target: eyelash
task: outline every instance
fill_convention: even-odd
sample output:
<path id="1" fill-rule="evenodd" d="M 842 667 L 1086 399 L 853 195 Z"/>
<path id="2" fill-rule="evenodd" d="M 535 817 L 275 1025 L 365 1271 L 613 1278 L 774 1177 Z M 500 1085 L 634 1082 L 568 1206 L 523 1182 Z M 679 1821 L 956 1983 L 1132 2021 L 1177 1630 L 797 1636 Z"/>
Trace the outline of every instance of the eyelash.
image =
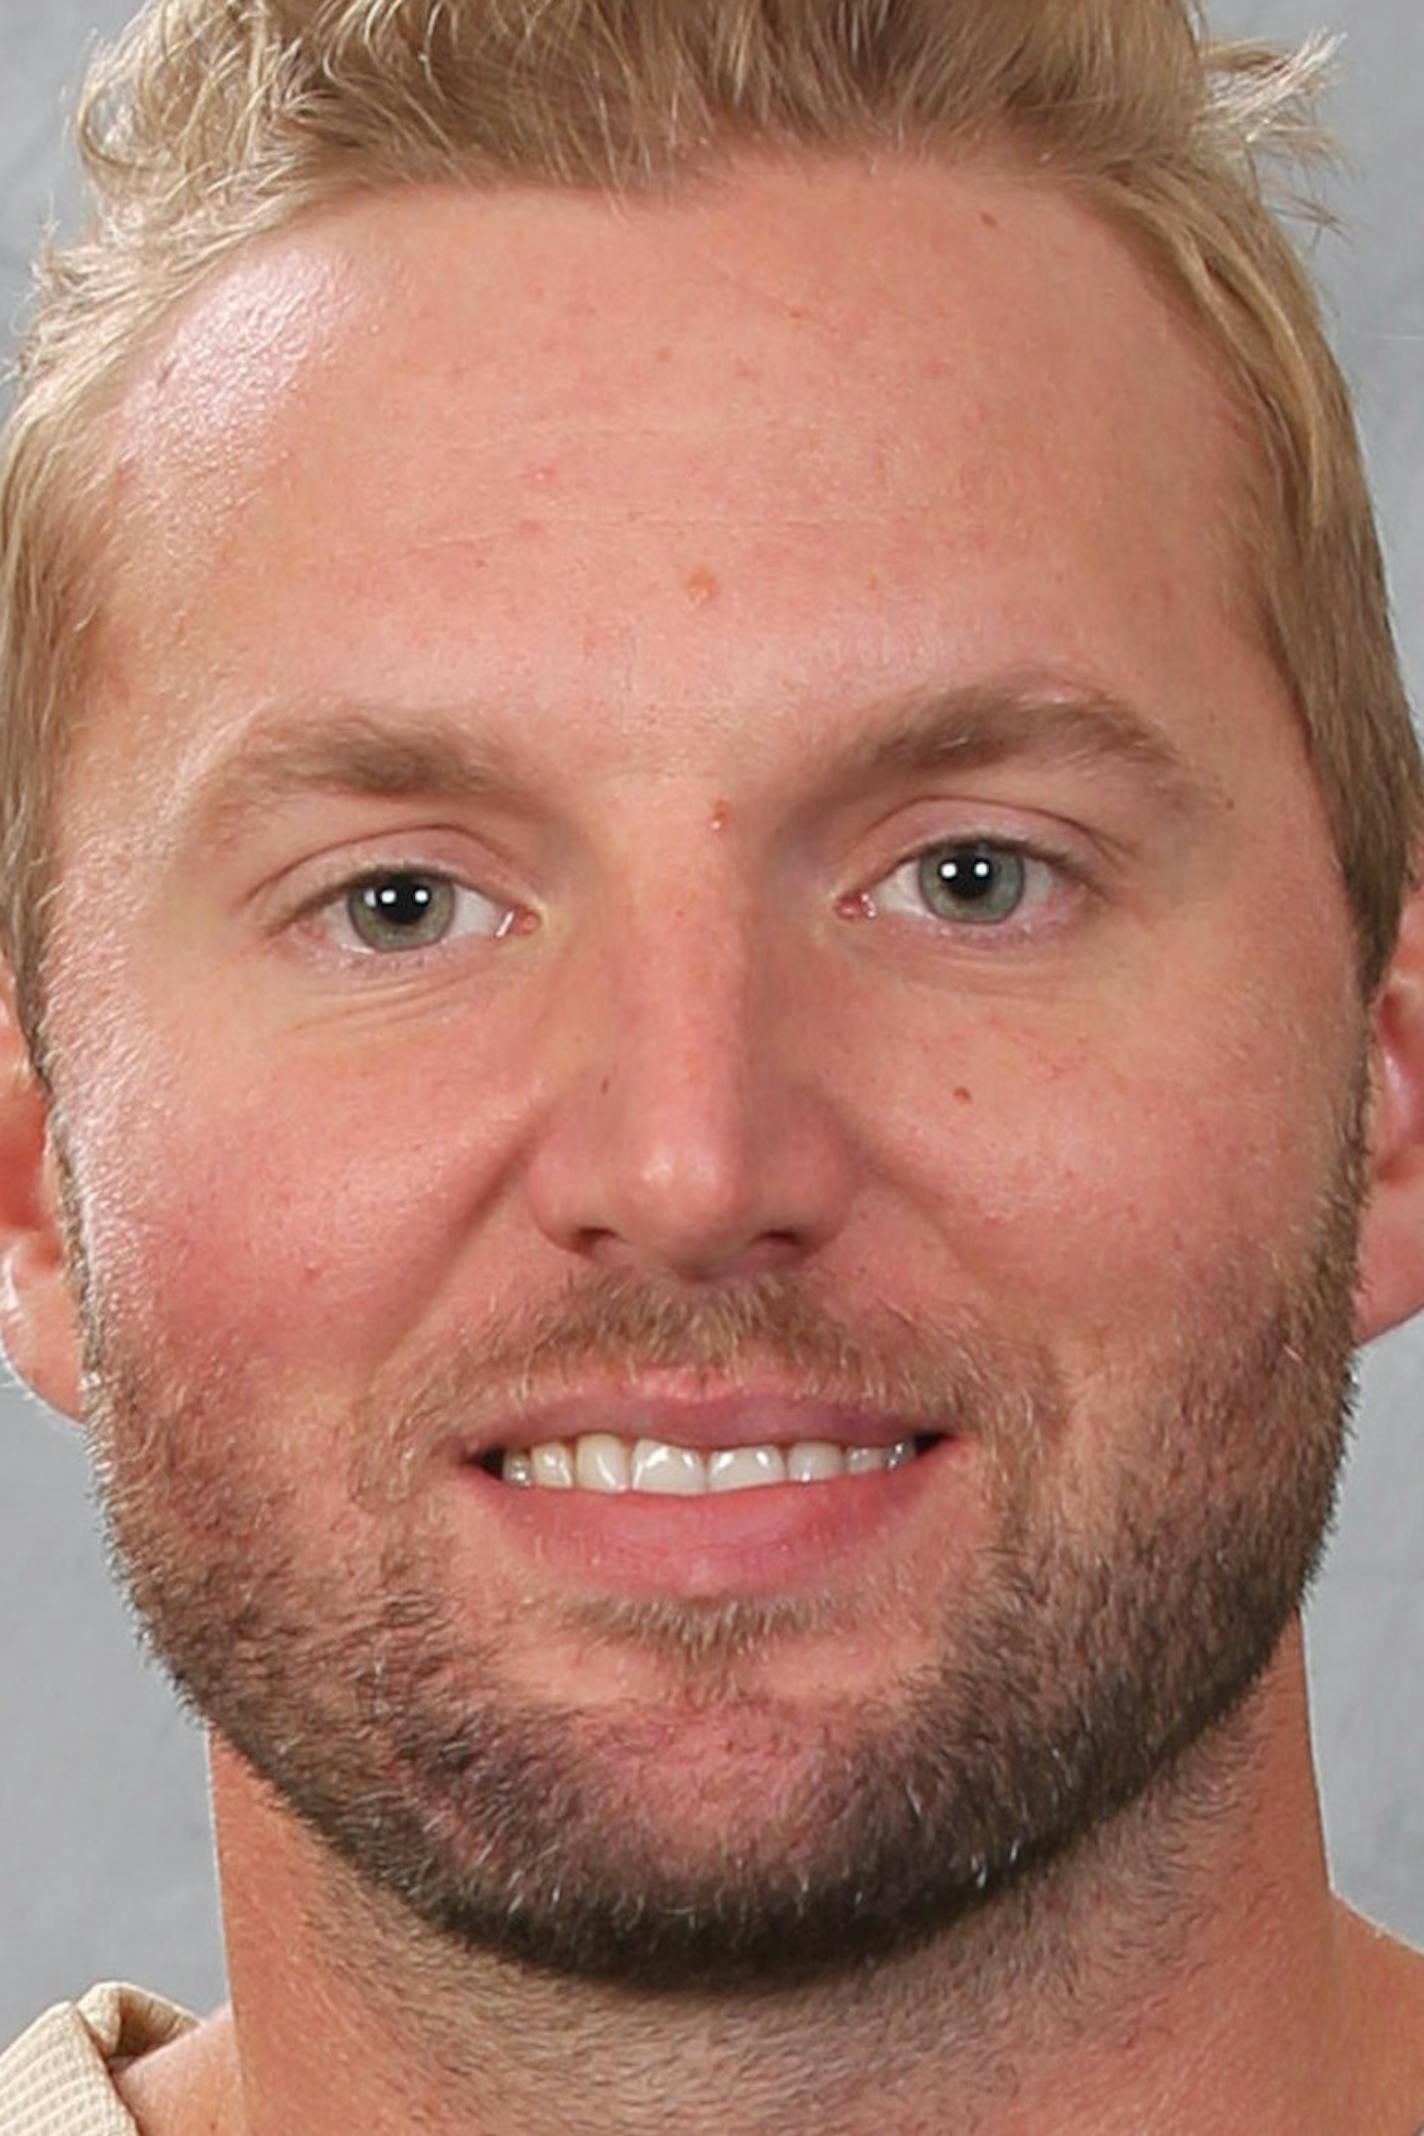
<path id="1" fill-rule="evenodd" d="M 903 876 L 913 879 L 926 861 L 937 855 L 985 854 L 997 860 L 1010 859 L 1021 863 L 1028 876 L 1024 899 L 1032 902 L 1032 911 L 1025 917 L 1017 910 L 999 920 L 952 919 L 925 909 L 914 921 L 961 938 L 968 935 L 985 941 L 1006 936 L 1021 940 L 1047 923 L 1034 915 L 1053 898 L 1055 891 L 1082 892 L 1090 888 L 1088 872 L 1068 855 L 1010 835 L 967 833 L 936 839 L 915 848 L 881 878 L 860 900 L 861 908 L 871 916 L 879 916 L 877 893 Z M 1040 874 L 1040 896 L 1032 898 L 1033 870 Z M 922 891 L 915 893 L 924 904 Z"/>
<path id="2" fill-rule="evenodd" d="M 979 852 L 1022 862 L 1027 870 L 1040 869 L 1061 884 L 1080 891 L 1090 887 L 1086 871 L 1066 855 L 1011 836 L 967 833 L 931 840 L 907 852 L 866 891 L 843 901 L 864 918 L 881 918 L 876 893 L 917 870 L 935 854 Z M 300 909 L 295 922 L 322 929 L 324 922 L 340 927 L 351 896 L 366 886 L 412 879 L 449 887 L 458 895 L 477 898 L 503 918 L 479 938 L 497 943 L 518 930 L 518 908 L 472 886 L 445 868 L 410 861 L 364 870 L 321 891 Z M 353 961 L 397 964 L 409 967 L 476 932 L 468 928 L 460 933 L 447 933 L 431 944 L 385 951 L 348 939 L 335 945 Z M 913 922 L 960 936 L 1022 938 L 1037 929 L 1013 915 L 994 921 L 954 921 L 925 908 Z"/>
<path id="3" fill-rule="evenodd" d="M 365 868 L 312 896 L 295 915 L 295 924 L 328 935 L 342 954 L 356 963 L 398 963 L 409 968 L 422 962 L 425 956 L 446 950 L 450 944 L 479 933 L 482 939 L 497 943 L 517 928 L 518 908 L 462 880 L 447 868 L 411 860 Z M 364 888 L 400 882 L 416 882 L 449 888 L 459 897 L 476 900 L 498 916 L 498 924 L 482 931 L 471 928 L 449 931 L 431 944 L 384 952 L 356 939 L 347 909 L 353 895 Z M 339 928 L 344 930 L 345 939 L 335 939 Z"/>

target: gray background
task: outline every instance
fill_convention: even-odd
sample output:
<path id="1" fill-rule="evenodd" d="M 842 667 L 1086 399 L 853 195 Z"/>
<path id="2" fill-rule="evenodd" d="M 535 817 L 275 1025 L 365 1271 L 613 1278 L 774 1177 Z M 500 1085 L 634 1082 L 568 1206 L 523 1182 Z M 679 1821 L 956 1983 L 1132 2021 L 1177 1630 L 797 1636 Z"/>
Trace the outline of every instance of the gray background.
<path id="1" fill-rule="evenodd" d="M 106 1977 L 129 1977 L 200 2009 L 222 1999 L 223 1973 L 200 1737 L 138 1654 L 106 1574 L 78 1438 L 14 1388 L 0 1386 L 0 2043 L 48 2002 Z M 1424 1944 L 1424 1708 L 1417 1690 L 1424 1658 L 1424 1492 L 1415 1427 L 1424 1373 L 1424 1324 L 1386 1339 L 1365 1358 L 1362 1417 L 1337 1538 L 1309 1620 L 1316 1735 L 1333 1869 L 1339 1886 L 1371 1915 Z M 1424 141 L 1424 9 L 1418 0 L 1217 0 L 1220 25 L 1293 37 L 1323 25 L 1349 33 L 1334 117 L 1354 159 L 1336 197 L 1352 231 L 1348 244 L 1328 240 L 1318 257 L 1338 319 L 1338 342 L 1356 387 L 1383 519 L 1402 641 L 1417 703 L 1424 678 Z M 0 0 L 0 291 L 8 323 L 17 311 L 37 228 L 66 195 L 63 112 L 88 42 L 124 21 L 130 0 Z"/>

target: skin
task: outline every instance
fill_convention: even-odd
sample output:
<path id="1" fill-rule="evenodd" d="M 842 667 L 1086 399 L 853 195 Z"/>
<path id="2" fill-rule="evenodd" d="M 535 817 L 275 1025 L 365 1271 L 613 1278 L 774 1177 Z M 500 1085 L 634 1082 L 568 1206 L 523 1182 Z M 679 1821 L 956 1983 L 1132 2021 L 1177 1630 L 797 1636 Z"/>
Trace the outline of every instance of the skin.
<path id="1" fill-rule="evenodd" d="M 1171 309 L 1121 243 L 1070 202 L 1001 170 L 874 168 L 741 168 L 707 195 L 657 210 L 534 195 L 366 200 L 249 252 L 188 306 L 120 409 L 113 479 L 125 534 L 63 817 L 65 884 L 52 1018 L 56 1094 L 90 1262 L 112 1310 L 158 1332 L 172 1361 L 260 1358 L 266 1431 L 300 1474 L 313 1563 L 343 1516 L 328 1445 L 281 1432 L 306 1402 L 346 1410 L 392 1361 L 448 1343 L 474 1310 L 552 1297 L 574 1273 L 621 1272 L 693 1292 L 773 1270 L 915 1315 L 1009 1299 L 1075 1389 L 1127 1377 L 1164 1326 L 1195 1326 L 1306 1238 L 1362 1035 L 1348 911 L 1285 691 L 1254 638 L 1229 533 L 1246 461 L 1227 401 Z M 1141 1901 L 1159 1831 L 1146 1810 L 1114 1836 L 1121 1876 L 1070 1864 L 1045 1911 L 1078 1964 L 1075 1996 L 1029 1993 L 986 1963 L 972 2034 L 954 2022 L 955 1953 L 936 1948 L 774 2003 L 658 2002 L 476 1963 L 435 1978 L 334 1887 L 317 1851 L 218 1737 L 211 1753 L 234 2006 L 121 2082 L 143 2131 L 480 2131 L 730 2125 L 794 2131 L 898 2131 L 1412 2131 L 1424 2113 L 1424 1983 L 1419 1962 L 1354 1920 L 1329 1894 L 1310 1760 L 1301 1638 L 1294 1624 L 1216 1759 L 1231 1780 L 1181 1838 L 1170 1909 Z M 825 797 L 815 767 L 895 692 L 1027 672 L 1089 680 L 1142 707 L 1194 782 L 1180 809 L 1138 772 L 1026 758 Z M 528 779 L 516 802 L 308 795 L 264 810 L 221 846 L 197 817 L 204 782 L 284 703 L 374 698 L 397 723 L 434 704 L 517 745 Z M 1424 1300 L 1419 920 L 1367 1024 L 1373 1108 L 1355 1331 L 1364 1340 Z M 376 978 L 293 912 L 316 883 L 418 850 L 538 917 L 506 944 L 466 937 L 399 979 Z M 43 1100 L 17 1064 L 6 1112 L 6 1340 L 15 1363 L 60 1407 L 84 1407 Z M 1064 841 L 1097 887 L 1047 889 L 1038 921 L 989 948 L 911 910 L 852 911 L 918 843 L 985 829 Z M 854 1697 L 923 1659 L 921 1620 L 894 1614 L 873 1582 L 849 1636 L 768 1645 L 756 1680 L 810 1728 L 817 1699 Z M 552 1580 L 507 1656 L 512 1680 L 548 1701 L 653 1700 L 666 1680 L 642 1651 L 554 1633 Z M 738 1786 L 735 1755 L 686 1715 L 664 1761 L 623 1776 L 668 1849 L 696 1852 L 687 1775 Z M 946 1610 L 982 1576 L 973 1479 L 902 1539 L 904 1584 Z M 474 1623 L 528 1576 L 487 1534 L 460 1534 L 449 1592 Z M 1074 1431 L 1059 1484 L 1090 1517 L 1124 1458 L 1125 1418 Z M 371 1980 L 394 1966 L 393 2007 L 426 2011 L 420 2036 L 367 2020 Z"/>

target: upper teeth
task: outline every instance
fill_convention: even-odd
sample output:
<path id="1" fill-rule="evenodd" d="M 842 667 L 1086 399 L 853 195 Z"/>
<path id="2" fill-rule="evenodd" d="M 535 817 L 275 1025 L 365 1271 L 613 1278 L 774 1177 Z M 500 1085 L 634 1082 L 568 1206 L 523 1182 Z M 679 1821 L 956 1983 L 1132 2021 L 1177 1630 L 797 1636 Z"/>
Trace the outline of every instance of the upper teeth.
<path id="1" fill-rule="evenodd" d="M 831 1442 L 803 1441 L 786 1448 L 774 1445 L 747 1446 L 706 1452 L 644 1437 L 633 1442 L 608 1433 L 589 1433 L 571 1441 L 554 1441 L 504 1452 L 501 1473 L 505 1483 L 609 1492 L 632 1491 L 685 1495 L 742 1489 L 767 1484 L 816 1481 L 841 1475 L 902 1465 L 915 1457 L 915 1441 L 906 1438 L 889 1446 L 844 1447 Z"/>

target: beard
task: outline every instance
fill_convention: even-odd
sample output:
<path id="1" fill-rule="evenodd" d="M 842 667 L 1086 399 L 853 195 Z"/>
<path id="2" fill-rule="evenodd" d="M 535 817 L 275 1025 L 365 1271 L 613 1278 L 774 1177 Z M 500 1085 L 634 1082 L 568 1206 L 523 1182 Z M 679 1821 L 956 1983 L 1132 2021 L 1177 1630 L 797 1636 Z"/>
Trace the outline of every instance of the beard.
<path id="1" fill-rule="evenodd" d="M 895 1314 L 848 1325 L 781 1274 L 703 1295 L 599 1276 L 373 1385 L 352 1414 L 267 1412 L 252 1362 L 175 1356 L 158 1317 L 108 1299 L 84 1257 L 76 1182 L 65 1178 L 72 1264 L 86 1332 L 86 1402 L 113 1559 L 147 1644 L 186 1701 L 317 1841 L 321 1860 L 409 1945 L 657 1993 L 799 1987 L 954 1936 L 1012 1894 L 1024 1900 L 1142 1805 L 1165 1836 L 1247 1702 L 1306 1593 L 1329 1529 L 1353 1399 L 1352 1322 L 1365 1137 L 1362 1076 L 1304 1247 L 1220 1271 L 1213 1297 L 1190 1299 L 1150 1349 L 1097 1376 L 1095 1410 L 1069 1400 L 1048 1347 L 958 1309 L 932 1325 Z M 507 1414 L 581 1374 L 689 1368 L 730 1380 L 767 1365 L 808 1392 L 973 1439 L 989 1528 L 952 1603 L 914 1594 L 895 1567 L 856 1592 L 716 1600 L 503 1594 L 481 1618 L 450 1595 L 448 1500 L 428 1486 L 477 1413 Z M 922 1659 L 847 1696 L 799 1699 L 765 1686 L 765 1664 L 803 1640 L 863 1631 L 876 1614 L 923 1628 Z M 554 1632 L 658 1670 L 665 1695 L 599 1705 L 533 1698 L 510 1657 Z M 317 1534 L 293 1451 L 309 1443 L 341 1456 L 343 1519 Z"/>

